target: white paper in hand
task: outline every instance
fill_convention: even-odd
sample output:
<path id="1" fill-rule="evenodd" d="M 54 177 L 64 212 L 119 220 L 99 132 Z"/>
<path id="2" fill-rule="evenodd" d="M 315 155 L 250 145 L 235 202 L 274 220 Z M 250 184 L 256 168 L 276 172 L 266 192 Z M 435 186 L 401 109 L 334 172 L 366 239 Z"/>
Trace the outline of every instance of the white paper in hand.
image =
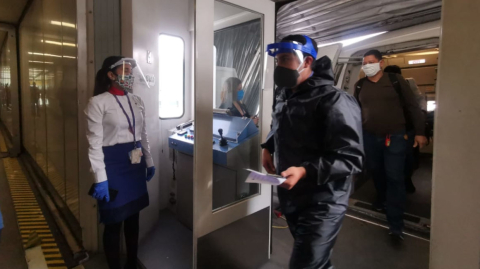
<path id="1" fill-rule="evenodd" d="M 277 175 L 261 173 L 250 169 L 245 169 L 250 172 L 250 173 L 246 180 L 246 183 L 256 183 L 260 184 L 279 185 L 281 184 L 287 179 L 285 178 Z"/>

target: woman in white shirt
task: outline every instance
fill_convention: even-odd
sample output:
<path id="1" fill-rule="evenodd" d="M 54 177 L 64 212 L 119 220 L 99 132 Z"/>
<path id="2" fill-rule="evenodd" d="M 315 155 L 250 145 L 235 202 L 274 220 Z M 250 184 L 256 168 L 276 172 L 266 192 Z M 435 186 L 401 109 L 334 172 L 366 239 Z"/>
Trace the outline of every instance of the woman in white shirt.
<path id="1" fill-rule="evenodd" d="M 120 234 L 122 223 L 124 224 L 124 231 L 127 250 L 127 263 L 124 269 L 136 268 L 137 258 L 139 226 L 139 212 L 149 205 L 149 200 L 146 183 L 154 176 L 155 170 L 147 136 L 145 121 L 145 107 L 143 101 L 137 96 L 131 93 L 134 78 L 131 70 L 136 67 L 136 60 L 119 56 L 112 56 L 105 59 L 101 70 L 97 72 L 94 96 L 90 100 L 85 112 L 88 124 L 87 136 L 89 143 L 89 157 L 95 180 L 89 194 L 98 200 L 100 222 L 105 224 L 103 239 L 104 249 L 110 269 L 120 269 Z"/>

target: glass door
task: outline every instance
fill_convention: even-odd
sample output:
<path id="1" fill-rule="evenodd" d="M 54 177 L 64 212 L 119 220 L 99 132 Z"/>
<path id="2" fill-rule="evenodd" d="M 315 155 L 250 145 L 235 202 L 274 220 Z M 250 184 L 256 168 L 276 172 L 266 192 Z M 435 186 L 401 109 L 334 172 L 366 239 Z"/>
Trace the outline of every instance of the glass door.
<path id="1" fill-rule="evenodd" d="M 218 1 L 212 0 L 197 0 L 195 7 L 195 60 L 194 75 L 195 79 L 194 104 L 195 128 L 193 187 L 193 208 L 194 268 L 257 268 L 269 259 L 270 247 L 271 186 L 245 183 L 248 172 L 244 169 L 263 170 L 261 166 L 260 144 L 269 131 L 271 119 L 270 109 L 273 98 L 273 59 L 265 59 L 263 54 L 266 44 L 274 42 L 274 3 L 269 1 L 241 0 Z"/>

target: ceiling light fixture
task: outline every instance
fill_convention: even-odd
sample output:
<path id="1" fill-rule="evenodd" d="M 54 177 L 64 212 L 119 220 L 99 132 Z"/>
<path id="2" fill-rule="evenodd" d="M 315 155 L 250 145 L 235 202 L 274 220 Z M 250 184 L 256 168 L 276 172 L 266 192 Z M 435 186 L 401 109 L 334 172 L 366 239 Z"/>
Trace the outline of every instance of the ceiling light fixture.
<path id="1" fill-rule="evenodd" d="M 406 56 L 416 56 L 431 55 L 437 54 L 440 52 L 438 51 L 428 51 L 426 52 L 415 53 L 409 54 Z"/>
<path id="2" fill-rule="evenodd" d="M 65 26 L 67 27 L 76 28 L 76 25 L 71 23 L 62 22 L 58 21 L 51 21 L 51 23 L 52 25 Z"/>
<path id="3" fill-rule="evenodd" d="M 409 60 L 408 63 L 409 65 L 418 64 L 422 64 L 426 63 L 426 60 L 424 59 L 419 59 L 417 60 Z"/>
<path id="4" fill-rule="evenodd" d="M 341 41 L 318 45 L 319 48 L 339 43 L 342 43 L 344 48 L 345 47 L 361 41 L 386 33 L 388 32 L 386 31 L 382 31 L 384 32 L 380 32 L 372 34 L 362 36 L 344 40 Z"/>
<path id="5" fill-rule="evenodd" d="M 51 64 L 55 64 L 53 62 L 49 62 L 37 61 L 28 61 L 31 63 L 36 63 Z"/>
<path id="6" fill-rule="evenodd" d="M 60 45 L 67 46 L 76 47 L 76 44 L 72 43 L 62 42 L 64 43 L 55 41 L 47 40 L 41 40 L 42 44 L 44 42 L 48 44 Z"/>
<path id="7" fill-rule="evenodd" d="M 35 52 L 28 52 L 29 55 L 36 55 L 52 57 L 63 58 L 61 57 L 65 58 L 76 59 L 76 57 L 72 56 L 68 56 L 64 55 L 64 56 L 59 55 L 47 54 Z"/>

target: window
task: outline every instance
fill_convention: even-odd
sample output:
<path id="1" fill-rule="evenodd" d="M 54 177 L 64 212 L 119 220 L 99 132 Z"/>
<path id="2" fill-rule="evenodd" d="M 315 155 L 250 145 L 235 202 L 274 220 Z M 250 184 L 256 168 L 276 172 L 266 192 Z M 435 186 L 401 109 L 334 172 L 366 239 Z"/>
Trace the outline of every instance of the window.
<path id="1" fill-rule="evenodd" d="M 159 115 L 160 119 L 178 118 L 183 116 L 184 112 L 184 43 L 182 39 L 178 37 L 162 34 L 160 34 L 158 39 L 159 67 L 159 74 L 158 78 L 159 90 Z"/>

